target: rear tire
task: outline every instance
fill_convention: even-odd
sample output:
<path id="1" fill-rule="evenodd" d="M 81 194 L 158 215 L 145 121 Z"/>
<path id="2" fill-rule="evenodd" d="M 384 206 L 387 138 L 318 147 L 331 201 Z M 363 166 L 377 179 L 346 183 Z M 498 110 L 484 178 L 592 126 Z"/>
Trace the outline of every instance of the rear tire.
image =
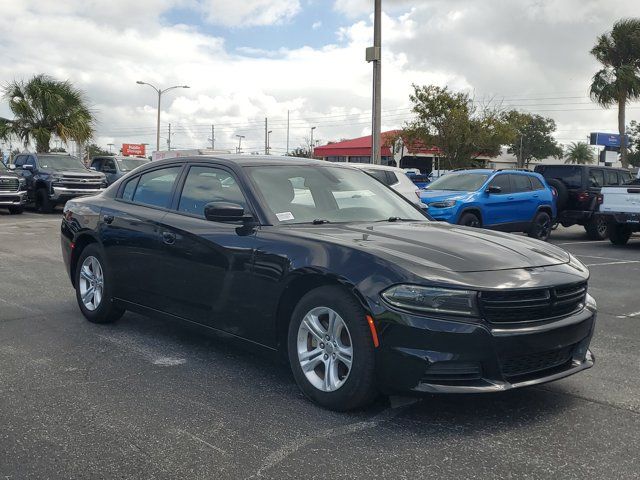
<path id="1" fill-rule="evenodd" d="M 618 224 L 610 225 L 609 232 L 609 238 L 611 243 L 615 245 L 621 246 L 626 244 L 632 235 L 632 231 L 625 225 Z"/>
<path id="2" fill-rule="evenodd" d="M 609 232 L 609 226 L 607 220 L 601 215 L 593 215 L 589 221 L 584 227 L 588 237 L 591 240 L 604 240 L 608 238 Z"/>
<path id="3" fill-rule="evenodd" d="M 529 230 L 527 233 L 529 237 L 537 239 L 543 241 L 547 241 L 551 233 L 552 225 L 551 218 L 548 213 L 544 212 L 539 212 L 535 217 Z"/>
<path id="4" fill-rule="evenodd" d="M 560 179 L 555 178 L 551 179 L 547 179 L 547 183 L 550 187 L 554 188 L 557 194 L 556 203 L 558 212 L 564 209 L 567 203 L 568 199 L 568 191 L 566 186 Z"/>
<path id="5" fill-rule="evenodd" d="M 375 360 L 373 340 L 364 309 L 355 298 L 340 286 L 327 286 L 315 289 L 308 293 L 301 299 L 293 312 L 288 331 L 288 355 L 293 375 L 300 389 L 310 400 L 327 409 L 338 411 L 345 411 L 362 408 L 370 404 L 378 395 L 375 383 Z M 331 372 L 327 378 L 327 371 Z"/>
<path id="6" fill-rule="evenodd" d="M 477 215 L 473 213 L 463 213 L 458 222 L 459 225 L 478 228 L 481 227 L 481 222 Z"/>
<path id="7" fill-rule="evenodd" d="M 10 206 L 8 209 L 10 214 L 13 215 L 18 215 L 23 213 L 24 209 L 22 206 Z"/>
<path id="8" fill-rule="evenodd" d="M 75 275 L 76 298 L 81 311 L 87 320 L 93 323 L 111 323 L 120 319 L 126 310 L 115 305 L 111 293 L 112 289 L 108 270 L 98 245 L 94 243 L 89 245 L 82 251 L 78 260 Z"/>
<path id="9" fill-rule="evenodd" d="M 54 212 L 55 204 L 50 200 L 48 192 L 46 188 L 39 188 L 36 193 L 36 207 L 39 212 L 44 213 L 50 213 Z"/>

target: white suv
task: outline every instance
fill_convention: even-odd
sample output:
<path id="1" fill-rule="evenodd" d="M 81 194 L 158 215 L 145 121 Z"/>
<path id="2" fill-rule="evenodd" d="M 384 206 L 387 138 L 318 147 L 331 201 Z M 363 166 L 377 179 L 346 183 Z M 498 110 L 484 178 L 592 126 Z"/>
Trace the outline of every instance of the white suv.
<path id="1" fill-rule="evenodd" d="M 375 178 L 384 184 L 390 187 L 402 195 L 410 201 L 420 207 L 424 206 L 420 199 L 420 191 L 417 187 L 406 174 L 405 171 L 400 168 L 388 166 L 360 163 L 348 163 L 348 165 L 361 169 Z"/>

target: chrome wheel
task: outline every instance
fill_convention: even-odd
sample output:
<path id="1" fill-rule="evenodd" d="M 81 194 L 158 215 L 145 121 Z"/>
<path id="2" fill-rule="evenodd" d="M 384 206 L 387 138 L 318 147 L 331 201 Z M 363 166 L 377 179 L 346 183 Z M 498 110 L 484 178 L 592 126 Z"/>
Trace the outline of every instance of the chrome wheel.
<path id="1" fill-rule="evenodd" d="M 92 311 L 96 310 L 102 301 L 104 285 L 104 277 L 102 268 L 97 258 L 93 256 L 88 256 L 83 262 L 80 269 L 79 286 L 80 297 L 83 304 L 87 310 Z"/>
<path id="2" fill-rule="evenodd" d="M 346 381 L 351 370 L 353 359 L 353 347 L 350 333 L 344 321 L 337 312 L 327 307 L 317 307 L 308 312 L 304 317 L 298 329 L 297 342 L 298 359 L 300 366 L 308 381 L 316 388 L 324 392 L 330 392 L 338 390 Z"/>

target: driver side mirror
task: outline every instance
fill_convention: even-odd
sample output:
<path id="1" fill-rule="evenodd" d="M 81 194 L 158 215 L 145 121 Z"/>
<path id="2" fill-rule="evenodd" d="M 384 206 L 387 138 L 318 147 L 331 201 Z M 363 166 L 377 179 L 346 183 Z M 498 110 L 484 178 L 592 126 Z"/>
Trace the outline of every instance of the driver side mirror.
<path id="1" fill-rule="evenodd" d="M 14 164 L 9 164 L 8 168 L 11 170 L 16 170 L 16 165 Z"/>
<path id="2" fill-rule="evenodd" d="M 92 166 L 90 166 L 89 169 L 93 171 L 97 171 L 96 167 Z"/>
<path id="3" fill-rule="evenodd" d="M 24 170 L 33 170 L 33 165 L 28 164 L 24 164 L 21 168 Z"/>
<path id="4" fill-rule="evenodd" d="M 245 215 L 244 208 L 238 204 L 227 202 L 210 202 L 205 205 L 204 210 L 205 218 L 210 221 L 223 222 L 228 222 L 241 221 L 246 222 L 252 219 L 251 215 Z"/>
<path id="5" fill-rule="evenodd" d="M 502 192 L 502 188 L 498 186 L 490 186 L 486 189 L 486 193 L 491 194 L 498 194 Z"/>

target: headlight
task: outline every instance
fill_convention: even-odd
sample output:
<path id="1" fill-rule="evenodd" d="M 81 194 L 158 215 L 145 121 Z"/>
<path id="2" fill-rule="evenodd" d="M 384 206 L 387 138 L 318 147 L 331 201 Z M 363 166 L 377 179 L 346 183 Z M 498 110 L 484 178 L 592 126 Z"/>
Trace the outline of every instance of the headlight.
<path id="1" fill-rule="evenodd" d="M 19 184 L 19 191 L 22 190 L 26 189 L 26 181 L 24 178 L 20 177 L 18 180 Z"/>
<path id="2" fill-rule="evenodd" d="M 477 292 L 473 291 L 442 288 L 415 286 L 413 285 L 397 285 L 386 290 L 382 293 L 382 297 L 390 304 L 404 309 L 417 311 L 469 317 L 479 317 L 477 302 Z"/>
<path id="3" fill-rule="evenodd" d="M 447 208 L 452 207 L 456 204 L 456 200 L 445 200 L 447 201 L 435 202 L 430 203 L 427 205 L 431 208 Z"/>

